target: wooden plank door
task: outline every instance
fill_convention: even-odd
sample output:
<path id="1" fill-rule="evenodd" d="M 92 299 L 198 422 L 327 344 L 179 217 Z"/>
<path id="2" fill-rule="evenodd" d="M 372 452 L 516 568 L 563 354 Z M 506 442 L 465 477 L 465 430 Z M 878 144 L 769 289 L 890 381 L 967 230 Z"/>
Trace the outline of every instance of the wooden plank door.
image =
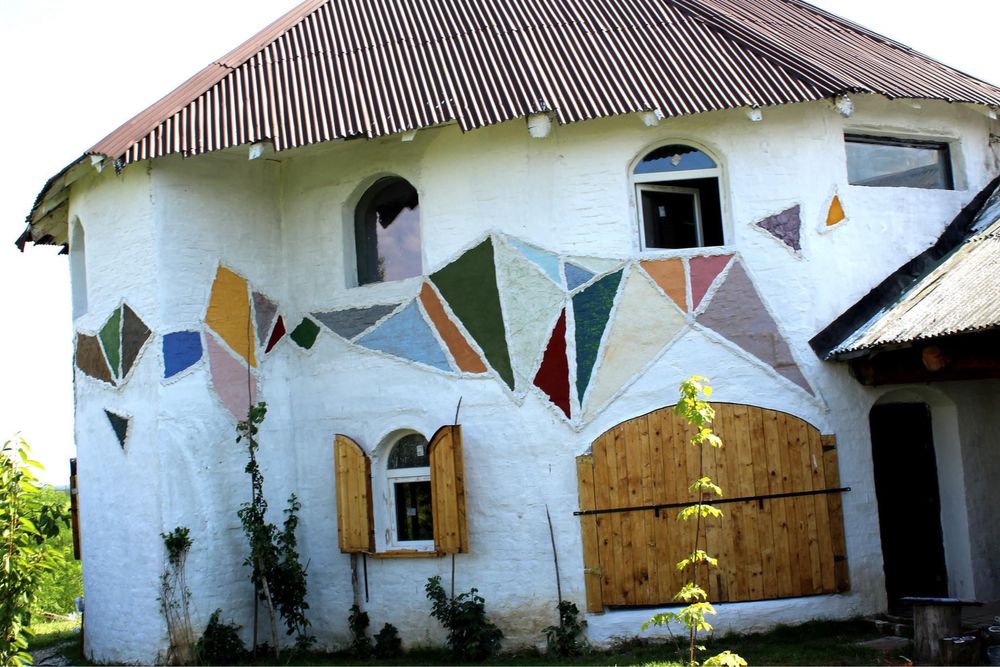
<path id="1" fill-rule="evenodd" d="M 706 586 L 712 601 L 749 601 L 846 591 L 846 555 L 840 495 L 834 492 L 838 479 L 835 439 L 793 415 L 748 405 L 713 403 L 716 413 L 714 428 L 725 444 L 722 449 L 692 447 L 688 442 L 693 430 L 667 407 L 616 425 L 594 441 L 591 454 L 577 458 L 588 611 L 597 612 L 605 608 L 669 604 L 689 576 L 674 566 L 694 548 L 694 524 L 676 521 L 678 509 L 658 506 L 693 502 L 688 484 L 706 474 L 724 489 L 723 520 L 710 520 L 706 531 L 707 551 L 720 559 L 720 567 L 712 571 Z"/>

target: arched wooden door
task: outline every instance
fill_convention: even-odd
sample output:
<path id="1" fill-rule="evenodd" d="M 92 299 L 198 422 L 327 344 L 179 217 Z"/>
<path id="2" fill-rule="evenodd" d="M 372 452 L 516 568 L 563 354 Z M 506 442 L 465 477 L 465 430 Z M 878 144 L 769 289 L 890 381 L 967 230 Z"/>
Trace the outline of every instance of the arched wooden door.
<path id="1" fill-rule="evenodd" d="M 717 416 L 713 427 L 724 443 L 722 450 L 704 446 L 704 471 L 724 489 L 725 496 L 717 504 L 726 517 L 707 521 L 708 552 L 720 560 L 707 585 L 711 601 L 749 601 L 837 592 L 848 589 L 847 563 L 834 436 L 821 435 L 816 428 L 793 415 L 747 405 L 713 403 Z M 619 424 L 595 439 L 591 453 L 577 458 L 588 611 L 599 612 L 609 607 L 670 604 L 688 576 L 674 567 L 693 547 L 693 524 L 677 521 L 677 505 L 693 502 L 688 486 L 699 475 L 698 449 L 688 443 L 693 430 L 669 406 Z"/>

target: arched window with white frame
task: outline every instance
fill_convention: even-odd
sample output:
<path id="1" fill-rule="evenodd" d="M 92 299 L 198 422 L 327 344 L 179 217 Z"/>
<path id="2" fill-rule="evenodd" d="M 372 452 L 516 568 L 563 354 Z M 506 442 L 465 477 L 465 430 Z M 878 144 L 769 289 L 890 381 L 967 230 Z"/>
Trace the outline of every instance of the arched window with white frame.
<path id="1" fill-rule="evenodd" d="M 641 246 L 642 250 L 694 248 L 724 245 L 720 191 L 720 169 L 717 161 L 698 148 L 683 144 L 668 144 L 652 150 L 636 163 L 632 172 L 632 183 L 634 184 Z"/>

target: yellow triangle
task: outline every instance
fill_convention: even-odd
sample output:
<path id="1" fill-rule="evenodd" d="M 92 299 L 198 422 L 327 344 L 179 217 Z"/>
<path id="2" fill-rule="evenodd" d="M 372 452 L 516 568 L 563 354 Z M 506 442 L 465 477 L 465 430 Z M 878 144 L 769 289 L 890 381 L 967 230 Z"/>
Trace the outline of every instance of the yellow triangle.
<path id="1" fill-rule="evenodd" d="M 826 221 L 826 226 L 833 226 L 844 220 L 846 217 L 845 213 L 838 196 L 835 195 L 830 205 Z"/>

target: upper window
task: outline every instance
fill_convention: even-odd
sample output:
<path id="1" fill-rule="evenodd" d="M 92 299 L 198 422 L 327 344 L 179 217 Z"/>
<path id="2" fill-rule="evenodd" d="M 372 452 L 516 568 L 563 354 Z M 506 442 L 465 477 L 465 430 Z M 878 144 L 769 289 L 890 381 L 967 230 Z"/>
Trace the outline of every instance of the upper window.
<path id="1" fill-rule="evenodd" d="M 433 528 L 430 460 L 428 440 L 416 432 L 402 436 L 392 447 L 387 460 L 386 477 L 390 507 L 390 518 L 391 542 L 403 546 L 433 546 L 434 535 Z"/>
<path id="2" fill-rule="evenodd" d="M 386 177 L 379 180 L 367 190 L 358 203 L 355 215 L 355 240 L 359 285 L 397 280 L 422 274 L 419 203 L 417 191 L 410 183 L 400 177 Z"/>
<path id="3" fill-rule="evenodd" d="M 720 201 L 719 168 L 715 161 L 702 151 L 688 145 L 672 144 L 655 149 L 642 158 L 633 170 L 632 180 L 636 189 L 636 201 L 643 249 L 672 249 L 716 246 L 724 244 Z"/>
<path id="4" fill-rule="evenodd" d="M 846 134 L 845 139 L 847 160 L 848 182 L 853 185 L 888 187 L 906 187 L 930 189 L 954 189 L 948 143 L 906 140 L 891 138 Z"/>

